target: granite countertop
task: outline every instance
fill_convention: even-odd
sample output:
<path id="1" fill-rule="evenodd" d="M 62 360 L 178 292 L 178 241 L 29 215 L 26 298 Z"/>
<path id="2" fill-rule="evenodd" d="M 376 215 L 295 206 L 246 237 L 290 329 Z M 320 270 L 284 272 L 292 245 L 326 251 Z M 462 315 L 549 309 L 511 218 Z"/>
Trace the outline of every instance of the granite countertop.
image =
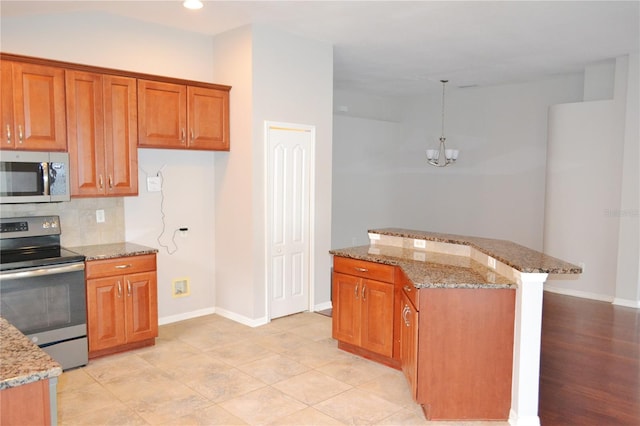
<path id="1" fill-rule="evenodd" d="M 329 250 L 333 255 L 391 265 L 400 267 L 416 288 L 515 288 L 515 281 L 511 280 L 480 264 L 469 257 L 422 251 L 399 247 L 377 245 L 375 246 L 360 246 L 341 249 Z M 421 260 L 413 260 L 416 254 L 420 255 Z"/>
<path id="2" fill-rule="evenodd" d="M 87 261 L 96 260 L 101 260 L 122 257 L 134 256 L 158 253 L 157 249 L 129 242 L 124 242 L 120 243 L 102 244 L 95 245 L 71 247 L 66 249 L 85 256 Z"/>
<path id="3" fill-rule="evenodd" d="M 20 386 L 26 384 L 59 376 L 63 373 L 61 366 L 46 353 L 33 343 L 23 334 L 6 320 L 0 317 L 0 390 Z"/>
<path id="4" fill-rule="evenodd" d="M 397 228 L 370 229 L 368 232 L 377 234 L 419 239 L 472 246 L 479 251 L 494 258 L 519 271 L 525 273 L 582 274 L 582 268 L 570 263 L 506 240 L 495 239 L 420 231 Z"/>

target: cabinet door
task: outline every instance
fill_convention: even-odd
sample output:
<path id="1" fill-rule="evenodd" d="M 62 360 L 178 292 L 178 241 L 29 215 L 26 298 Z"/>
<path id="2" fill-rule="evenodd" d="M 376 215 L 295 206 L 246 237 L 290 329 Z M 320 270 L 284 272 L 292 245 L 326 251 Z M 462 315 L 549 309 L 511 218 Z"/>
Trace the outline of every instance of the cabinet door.
<path id="1" fill-rule="evenodd" d="M 403 293 L 400 327 L 400 349 L 401 367 L 403 372 L 409 383 L 413 399 L 416 400 L 417 396 L 417 369 L 418 327 L 419 315 L 407 295 Z"/>
<path id="2" fill-rule="evenodd" d="M 16 149 L 51 151 L 66 151 L 67 147 L 65 119 L 65 77 L 64 70 L 60 68 L 14 62 L 12 66 L 14 137 Z"/>
<path id="3" fill-rule="evenodd" d="M 363 280 L 362 288 L 360 294 L 362 310 L 361 317 L 361 347 L 388 357 L 393 356 L 393 324 L 394 290 L 393 284 L 386 283 L 372 280 Z"/>
<path id="4" fill-rule="evenodd" d="M 13 98 L 12 67 L 12 63 L 7 61 L 0 61 L 0 72 L 1 76 L 0 89 L 0 117 L 2 121 L 0 129 L 2 136 L 0 148 L 5 149 L 15 149 L 14 127 Z"/>
<path id="5" fill-rule="evenodd" d="M 158 336 L 157 291 L 156 272 L 143 272 L 125 276 L 126 294 L 126 327 L 127 343 L 148 339 Z"/>
<path id="6" fill-rule="evenodd" d="M 106 75 L 103 77 L 104 99 L 104 124 L 106 187 L 106 194 L 121 196 L 138 194 L 137 123 L 137 100 L 136 79 Z"/>
<path id="7" fill-rule="evenodd" d="M 186 92 L 186 86 L 182 85 L 144 80 L 138 80 L 138 129 L 139 133 L 138 146 L 143 147 L 168 148 L 185 148 L 187 135 Z"/>
<path id="8" fill-rule="evenodd" d="M 332 336 L 337 340 L 356 345 L 360 345 L 360 332 L 361 310 L 360 301 L 361 279 L 354 276 L 334 272 L 332 283 L 332 297 L 333 303 L 332 318 Z"/>
<path id="9" fill-rule="evenodd" d="M 188 147 L 193 149 L 210 150 L 229 150 L 229 91 L 195 87 L 187 87 L 188 107 Z"/>
<path id="10" fill-rule="evenodd" d="M 87 313 L 89 352 L 96 351 L 120 345 L 126 342 L 125 330 L 124 291 L 124 286 L 123 277 L 110 277 L 106 278 L 87 280 Z"/>
<path id="11" fill-rule="evenodd" d="M 104 151 L 103 83 L 101 74 L 74 71 L 66 71 L 66 98 L 68 147 L 71 169 L 70 186 L 71 196 L 89 196 L 104 195 L 106 182 Z"/>

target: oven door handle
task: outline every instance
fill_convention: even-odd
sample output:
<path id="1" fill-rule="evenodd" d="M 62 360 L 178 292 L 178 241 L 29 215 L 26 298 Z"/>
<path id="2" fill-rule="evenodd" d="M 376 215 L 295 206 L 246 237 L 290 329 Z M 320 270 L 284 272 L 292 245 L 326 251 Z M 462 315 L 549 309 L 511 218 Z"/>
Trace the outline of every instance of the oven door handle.
<path id="1" fill-rule="evenodd" d="M 27 270 L 23 270 L 12 272 L 4 272 L 0 273 L 0 281 L 21 278 L 28 278 L 42 276 L 61 274 L 66 273 L 84 270 L 85 268 L 84 263 L 75 263 L 66 265 L 47 267 L 46 268 L 40 267 Z"/>

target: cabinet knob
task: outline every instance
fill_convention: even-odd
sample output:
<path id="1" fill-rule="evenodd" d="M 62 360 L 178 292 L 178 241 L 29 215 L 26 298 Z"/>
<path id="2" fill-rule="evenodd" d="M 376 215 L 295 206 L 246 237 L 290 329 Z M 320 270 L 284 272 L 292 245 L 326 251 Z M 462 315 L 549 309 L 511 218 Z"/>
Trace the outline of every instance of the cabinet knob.
<path id="1" fill-rule="evenodd" d="M 403 287 L 406 292 L 410 292 L 412 291 L 411 286 L 407 285 L 406 285 Z"/>

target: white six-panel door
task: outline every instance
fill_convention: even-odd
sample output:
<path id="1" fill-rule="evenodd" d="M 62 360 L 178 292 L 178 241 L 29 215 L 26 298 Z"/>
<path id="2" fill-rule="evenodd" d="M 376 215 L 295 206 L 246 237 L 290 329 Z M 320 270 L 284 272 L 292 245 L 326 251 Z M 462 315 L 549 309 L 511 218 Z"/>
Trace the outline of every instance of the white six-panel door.
<path id="1" fill-rule="evenodd" d="M 270 319 L 308 310 L 310 305 L 310 284 L 311 216 L 310 212 L 311 194 L 312 160 L 315 135 L 315 128 L 310 126 L 266 122 L 267 155 L 267 187 L 266 191 L 267 203 L 267 289 Z"/>

